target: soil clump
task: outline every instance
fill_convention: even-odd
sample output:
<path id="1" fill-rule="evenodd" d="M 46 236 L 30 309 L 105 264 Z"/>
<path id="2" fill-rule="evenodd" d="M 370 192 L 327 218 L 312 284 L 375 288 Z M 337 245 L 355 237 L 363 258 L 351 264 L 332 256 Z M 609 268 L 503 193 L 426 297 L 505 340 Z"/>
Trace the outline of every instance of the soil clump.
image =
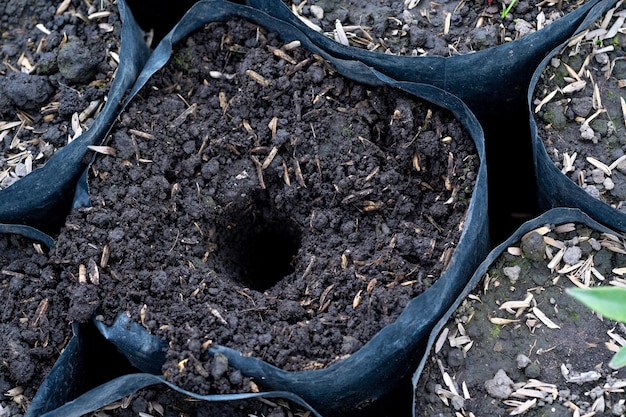
<path id="1" fill-rule="evenodd" d="M 356 351 L 383 326 L 392 322 L 409 300 L 427 288 L 442 273 L 460 235 L 479 162 L 472 141 L 449 113 L 394 90 L 366 88 L 336 75 L 326 63 L 300 49 L 283 48 L 276 35 L 241 21 L 212 25 L 180 43 L 170 63 L 130 105 L 108 143 L 117 155 L 98 158 L 91 170 L 93 206 L 70 214 L 51 254 L 18 237 L 2 236 L 2 283 L 6 297 L 2 337 L 8 359 L 0 374 L 4 392 L 13 393 L 4 406 L 17 416 L 26 409 L 38 386 L 71 336 L 70 321 L 87 322 L 95 315 L 109 324 L 120 311 L 171 343 L 164 372 L 171 381 L 196 392 L 256 391 L 258 385 L 205 352 L 210 343 L 221 343 L 290 370 L 317 369 Z M 233 410 L 234 414 L 285 409 L 282 403 L 252 401 L 232 404 L 199 404 L 195 410 Z M 171 404 L 170 411 L 183 408 L 178 395 L 150 389 L 138 396 L 136 409 L 148 413 L 154 405 Z M 112 406 L 119 415 L 126 413 L 129 399 Z"/>
<path id="2" fill-rule="evenodd" d="M 121 23 L 116 5 L 110 1 L 95 2 L 92 6 L 83 1 L 64 6 L 48 3 L 13 0 L 0 4 L 0 23 L 3 29 L 0 53 L 0 148 L 0 189 L 5 188 L 36 168 L 42 166 L 60 148 L 89 128 L 103 106 L 114 72 L 118 65 L 117 56 L 120 46 Z"/>
<path id="3" fill-rule="evenodd" d="M 532 33 L 558 19 L 578 7 L 579 3 L 566 2 L 508 1 L 440 1 L 436 2 L 418 1 L 385 1 L 375 4 L 353 0 L 340 1 L 318 1 L 296 4 L 295 10 L 329 36 L 339 40 L 341 31 L 345 32 L 350 45 L 384 53 L 419 56 L 450 56 L 470 53 L 501 45 Z M 344 27 L 337 29 L 337 21 Z"/>

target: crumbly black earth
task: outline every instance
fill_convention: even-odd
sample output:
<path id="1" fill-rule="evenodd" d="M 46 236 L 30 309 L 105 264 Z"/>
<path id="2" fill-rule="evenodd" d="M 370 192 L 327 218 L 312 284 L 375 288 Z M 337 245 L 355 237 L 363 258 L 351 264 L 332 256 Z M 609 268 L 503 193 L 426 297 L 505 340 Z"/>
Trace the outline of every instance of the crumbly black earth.
<path id="1" fill-rule="evenodd" d="M 93 299 L 101 305 L 95 308 L 81 298 L 71 298 L 72 293 L 78 295 L 84 293 L 98 295 L 98 289 L 89 284 L 81 286 L 77 285 L 79 266 L 73 263 L 72 257 L 67 259 L 70 263 L 60 262 L 58 256 L 52 262 L 49 255 L 38 253 L 38 247 L 27 241 L 18 237 L 1 236 L 0 241 L 0 265 L 2 269 L 0 283 L 4 297 L 0 335 L 0 345 L 4 350 L 0 356 L 3 360 L 0 366 L 0 390 L 4 393 L 18 386 L 24 388 L 22 393 L 11 397 L 7 396 L 0 404 L 5 409 L 9 409 L 10 415 L 21 415 L 34 395 L 41 382 L 50 369 L 71 336 L 69 313 L 85 318 L 94 311 L 102 312 L 113 295 L 107 295 L 104 302 Z M 89 44 L 91 38 L 98 39 L 98 34 L 80 30 L 80 21 L 67 14 L 61 17 L 54 17 L 57 4 L 51 5 L 45 1 L 29 1 L 12 0 L 0 4 L 0 8 L 5 7 L 0 15 L 3 27 L 11 28 L 3 33 L 2 44 L 3 63 L 8 60 L 14 67 L 19 57 L 13 52 L 10 45 L 20 45 L 32 54 L 33 46 L 28 44 L 28 38 L 35 39 L 39 42 L 42 36 L 34 27 L 37 23 L 41 23 L 54 32 L 70 34 L 74 29 L 84 44 Z M 111 412 L 120 415 L 135 415 L 140 412 L 155 413 L 153 404 L 165 405 L 165 416 L 180 415 L 247 415 L 253 413 L 268 415 L 287 415 L 286 406 L 268 404 L 256 400 L 248 402 L 219 403 L 215 404 L 189 402 L 168 390 L 156 388 L 145 390 L 133 397 L 128 407 L 124 408 L 127 404 L 118 403 L 118 408 Z M 404 47 L 404 53 L 410 53 L 419 46 L 432 55 L 450 55 L 447 45 L 451 41 L 442 38 L 441 34 L 432 35 L 413 28 L 414 24 L 407 28 L 401 27 L 392 19 L 387 20 L 384 11 L 380 13 L 372 13 L 365 16 L 375 28 L 372 32 L 378 37 L 383 37 L 393 53 L 400 53 Z M 50 128 L 51 133 L 37 133 L 40 125 L 36 124 L 32 135 L 51 135 L 62 145 L 66 134 L 71 134 L 70 120 L 68 116 L 85 108 L 91 97 L 100 98 L 107 92 L 107 86 L 94 90 L 81 84 L 77 84 L 80 88 L 70 84 L 69 91 L 62 84 L 58 85 L 65 92 L 60 95 L 60 109 L 67 105 L 68 110 L 63 118 L 55 117 L 54 121 L 63 121 L 60 126 Z M 123 187 L 128 190 L 132 184 L 137 185 L 133 180 L 137 163 L 132 136 L 126 132 L 128 138 L 118 131 L 110 144 L 118 147 L 118 157 L 128 160 L 130 164 L 126 167 L 128 178 L 123 181 Z M 102 247 L 91 248 L 88 244 L 82 245 L 78 241 L 73 250 L 88 262 L 84 265 L 89 266 L 89 258 L 93 259 L 96 265 L 99 265 Z M 141 158 L 148 159 L 154 155 L 154 143 L 164 146 L 163 141 L 157 139 L 148 144 L 143 138 L 134 136 Z M 199 244 L 183 243 L 181 234 L 177 243 L 172 250 L 176 252 L 171 256 L 179 263 L 184 260 L 181 247 L 185 247 L 185 254 L 188 248 L 190 253 L 197 251 L 201 262 L 204 254 L 194 248 Z M 454 45 L 468 45 L 469 51 L 483 48 L 468 43 L 464 40 L 480 39 L 484 36 L 468 32 L 467 36 L 460 34 L 451 40 Z M 528 11 L 526 2 L 520 2 L 513 9 L 513 13 L 531 13 L 531 16 L 523 16 L 526 21 L 534 21 L 533 11 Z M 486 10 L 487 5 L 483 4 L 477 13 L 473 6 L 466 11 L 475 18 L 483 10 L 492 15 L 493 20 L 497 20 L 498 10 Z M 116 8 L 107 6 L 106 10 L 114 12 L 108 18 L 107 22 L 112 23 L 115 31 L 119 30 Z M 475 19 L 470 25 L 462 24 L 456 26 L 454 14 L 451 30 L 457 32 L 465 30 L 470 31 L 475 25 Z M 489 31 L 484 37 L 490 44 L 485 43 L 483 47 L 492 46 L 499 43 L 498 37 Z M 77 10 L 87 13 L 85 2 L 73 0 L 71 4 Z M 11 102 L 3 102 L 3 111 L 15 112 L 15 105 Z M 424 386 L 419 386 L 416 392 L 418 398 L 430 395 Z M 133 215 L 131 212 L 126 224 L 145 217 L 143 213 Z M 333 15 L 329 11 L 327 22 L 330 26 L 324 28 L 331 31 L 334 24 Z M 356 13 L 348 13 L 342 21 L 345 25 L 351 22 Z M 359 307 L 367 306 L 368 295 L 366 287 Z M 43 120 L 35 110 L 28 110 L 28 114 L 38 120 Z M 197 118 L 200 109 L 181 126 L 186 126 Z M 403 2 L 381 3 L 381 9 L 394 6 Z M 100 74 L 109 74 L 115 68 L 109 64 Z M 92 215 L 88 212 L 75 214 L 79 220 Z M 137 306 L 140 302 L 141 294 L 131 293 Z M 174 186 L 168 181 L 168 186 L 163 187 L 162 191 L 165 195 Z M 45 106 L 50 101 L 56 100 L 54 93 L 47 100 L 42 101 L 41 106 Z M 129 114 L 125 116 L 126 124 L 122 127 L 127 130 L 132 126 L 127 125 L 131 119 Z M 423 114 L 413 122 L 417 127 L 423 123 Z M 192 289 L 193 283 L 189 286 L 188 295 L 200 286 L 201 280 L 196 282 L 197 286 Z M 345 6 L 350 10 L 356 10 L 362 3 Z M 1 75 L 7 74 L 9 69 L 1 63 Z M 253 163 L 249 175 L 255 179 L 256 169 Z M 185 107 L 179 99 L 176 110 L 183 111 Z M 113 252 L 110 263 L 121 262 Z M 254 132 L 267 135 L 267 130 L 263 127 Z M 268 153 L 261 153 L 258 157 L 261 164 Z M 27 52 L 31 63 L 40 61 L 37 54 L 31 59 Z M 99 270 L 103 275 L 103 281 L 109 272 L 104 268 Z M 119 279 L 129 283 L 127 275 L 118 275 Z M 169 114 L 166 120 L 171 121 L 179 112 Z M 441 27 L 441 16 L 437 13 L 438 23 L 432 27 Z M 133 104 L 135 111 L 142 98 L 137 98 Z M 178 70 L 182 73 L 195 69 L 182 67 Z M 138 127 L 144 131 L 151 131 L 150 125 Z M 291 184 L 297 184 L 297 180 L 291 171 Z M 109 158 L 109 163 L 102 159 L 99 163 L 108 163 L 112 168 L 114 161 Z M 181 88 L 180 92 L 187 101 L 185 94 L 190 90 Z M 349 308 L 354 299 L 349 297 L 345 306 Z M 64 233 L 71 235 L 69 229 L 73 227 L 71 221 Z M 159 275 L 155 277 L 155 289 L 159 287 Z M 196 162 L 192 162 L 187 169 L 194 171 Z M 237 382 L 237 374 L 232 372 L 228 375 Z M 571 5 L 564 1 L 564 10 L 570 10 Z M 206 335 L 197 335 L 195 339 L 201 342 Z M 259 308 L 259 314 L 265 314 L 270 310 Z M 174 375 L 181 382 L 185 383 L 184 376 Z M 177 74 L 168 85 L 176 85 Z M 428 9 L 431 5 L 424 3 L 419 7 Z M 47 76 L 63 80 L 54 73 Z M 387 41 L 397 35 L 398 45 L 394 45 L 397 40 Z M 502 355 L 506 356 L 507 345 L 505 343 Z M 127 193 L 117 196 L 121 199 L 127 198 Z M 174 363 L 176 357 L 170 357 L 170 366 Z M 393 9 L 399 16 L 404 10 Z M 511 351 L 509 356 L 513 357 L 519 352 Z M 162 329 L 159 334 L 165 334 L 169 329 Z M 141 318 L 140 313 L 135 310 L 135 317 Z M 244 377 L 241 384 L 250 384 Z M 100 80 L 104 75 L 96 75 L 95 79 Z M 121 145 L 125 141 L 127 145 L 125 151 Z M 7 137 L 3 138 L 2 145 L 6 145 Z M 407 39 L 412 40 L 410 45 L 404 43 Z M 440 53 L 433 50 L 438 44 Z M 572 366 L 577 367 L 576 361 L 572 359 Z M 416 27 L 424 28 L 424 21 Z M 458 44 L 453 39 L 464 39 Z M 29 130 L 19 135 L 30 135 Z M 410 29 L 407 31 L 401 30 L 395 33 L 395 29 Z M 54 87 L 54 81 L 45 81 Z M 471 362 L 466 360 L 464 366 L 469 366 Z M 497 176 L 498 172 L 491 172 L 490 175 Z M 170 237 L 172 245 L 177 240 Z M 296 170 L 293 166 L 288 165 L 288 169 Z M 510 32 L 512 37 L 518 36 L 514 32 Z M 221 388 L 230 389 L 234 386 L 227 386 Z M 170 95 L 169 101 L 176 102 Z M 136 201 L 143 201 L 144 195 Z M 120 236 L 114 232 L 111 237 Z M 203 318 L 208 320 L 209 312 Z M 112 319 L 112 312 L 106 319 Z M 435 12 L 430 12 L 431 17 L 435 16 Z M 453 9 L 455 5 L 447 4 Z M 149 316 L 153 311 L 147 310 Z M 509 21 L 508 28 L 513 24 Z M 177 207 L 182 205 L 179 200 Z M 75 23 L 75 28 L 69 27 Z M 437 38 L 431 40 L 431 35 Z M 432 44 L 432 49 L 426 48 Z M 192 200 L 188 195 L 186 200 Z M 72 86 L 79 92 L 73 91 Z M 143 242 L 139 247 L 144 248 Z M 103 60 L 98 67 L 102 67 Z M 167 84 L 162 81 L 161 86 Z M 151 113 L 144 110 L 144 114 Z M 199 144 L 194 142 L 195 148 Z M 102 2 L 93 2 L 97 5 Z M 221 71 L 225 68 L 216 68 Z"/>
<path id="2" fill-rule="evenodd" d="M 73 213 L 60 236 L 54 259 L 77 277 L 79 264 L 99 269 L 99 284 L 74 282 L 71 297 L 70 319 L 84 322 L 96 313 L 109 323 L 121 311 L 169 342 L 164 375 L 184 387 L 203 393 L 247 389 L 239 373 L 214 370 L 220 366 L 205 353 L 211 343 L 226 345 L 288 370 L 318 369 L 356 351 L 384 326 L 394 321 L 409 300 L 426 289 L 442 273 L 460 235 L 479 161 L 471 139 L 448 113 L 394 90 L 365 88 L 335 74 L 326 63 L 300 49 L 285 52 L 287 59 L 273 52 L 282 45 L 275 36 L 245 22 L 236 21 L 228 24 L 211 24 L 175 49 L 169 65 L 157 74 L 123 116 L 109 143 L 117 152 L 117 157 L 103 157 L 92 166 L 91 192 L 94 207 Z M 109 252 L 107 265 L 99 265 L 104 247 Z"/>
<path id="3" fill-rule="evenodd" d="M 336 75 L 327 64 L 299 49 L 285 52 L 295 60 L 294 65 L 272 53 L 280 44 L 276 36 L 243 22 L 211 25 L 176 48 L 170 64 L 154 78 L 129 107 L 109 141 L 117 156 L 100 158 L 91 169 L 93 207 L 72 213 L 58 238 L 56 249 L 49 256 L 21 238 L 4 238 L 2 284 L 9 302 L 4 310 L 7 364 L 2 369 L 3 387 L 25 386 L 21 408 L 25 409 L 49 367 L 70 338 L 70 321 L 85 322 L 95 315 L 110 323 L 118 312 L 128 312 L 134 320 L 170 342 L 164 372 L 171 381 L 198 392 L 236 392 L 256 389 L 252 383 L 235 370 L 224 371 L 204 351 L 211 342 L 227 345 L 290 370 L 320 368 L 357 350 L 378 330 L 395 319 L 407 302 L 426 288 L 442 273 L 460 235 L 479 161 L 470 138 L 447 112 L 395 91 L 384 89 L 371 90 Z M 248 412 L 273 406 L 255 401 L 248 406 L 227 405 Z M 253 79 L 250 69 L 271 82 L 266 86 Z M 144 394 L 142 404 L 159 395 L 157 390 Z M 217 80 L 211 70 L 236 77 Z M 156 401 L 162 404 L 173 400 L 167 396 Z M 101 260 L 106 245 L 109 260 Z M 213 405 L 199 405 L 199 409 L 213 409 Z M 276 131 L 267 125 L 276 119 Z"/>
<path id="4" fill-rule="evenodd" d="M 90 126 L 104 103 L 117 63 L 113 58 L 120 48 L 121 24 L 115 3 L 107 0 L 95 2 L 91 5 L 81 1 L 71 2 L 65 11 L 59 11 L 60 2 L 10 0 L 0 3 L 0 24 L 2 28 L 0 58 L 0 123 L 14 123 L 10 129 L 2 129 L 0 136 L 0 188 L 5 188 L 35 168 L 42 165 L 59 149 L 75 136 L 79 128 L 84 130 Z M 73 115 L 77 120 L 72 123 Z"/>
<path id="5" fill-rule="evenodd" d="M 301 14 L 324 31 L 331 34 L 336 30 L 336 21 L 341 22 L 349 34 L 348 38 L 351 45 L 385 53 L 408 55 L 448 56 L 470 53 L 501 45 L 531 33 L 537 29 L 538 16 L 542 13 L 544 26 L 558 19 L 578 7 L 580 3 L 565 1 L 561 2 L 515 1 L 510 10 L 502 18 L 503 10 L 509 6 L 510 1 L 487 0 L 465 1 L 446 0 L 434 2 L 422 1 L 411 2 L 386 0 L 374 2 L 365 2 L 357 0 L 331 1 L 320 0 L 303 3 L 298 9 Z M 290 7 L 299 2 L 284 1 Z M 319 12 L 315 7 L 323 9 L 321 19 Z"/>

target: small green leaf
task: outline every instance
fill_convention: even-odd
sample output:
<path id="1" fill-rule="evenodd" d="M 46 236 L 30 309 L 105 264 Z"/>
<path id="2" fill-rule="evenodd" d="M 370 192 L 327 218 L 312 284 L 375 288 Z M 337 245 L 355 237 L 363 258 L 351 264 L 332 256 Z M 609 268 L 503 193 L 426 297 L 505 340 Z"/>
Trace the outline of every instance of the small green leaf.
<path id="1" fill-rule="evenodd" d="M 626 366 L 626 347 L 622 347 L 613 357 L 610 362 L 609 365 L 611 368 L 616 369 Z"/>
<path id="2" fill-rule="evenodd" d="M 622 322 L 626 322 L 626 288 L 611 286 L 604 286 L 585 289 L 577 288 L 570 288 L 566 290 L 567 293 L 585 305 L 608 319 Z"/>

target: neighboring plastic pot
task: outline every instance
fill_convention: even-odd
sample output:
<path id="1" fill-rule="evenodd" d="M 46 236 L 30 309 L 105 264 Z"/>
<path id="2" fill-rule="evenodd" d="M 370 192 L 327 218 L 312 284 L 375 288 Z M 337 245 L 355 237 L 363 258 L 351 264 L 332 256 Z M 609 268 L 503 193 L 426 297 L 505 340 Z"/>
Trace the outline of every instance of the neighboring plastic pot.
<path id="1" fill-rule="evenodd" d="M 417 57 L 391 55 L 343 45 L 308 27 L 280 0 L 247 0 L 247 4 L 285 21 L 289 22 L 303 32 L 317 46 L 336 58 L 359 61 L 394 79 L 432 85 L 454 94 L 467 104 L 482 123 L 482 114 L 502 113 L 502 104 L 523 99 L 531 75 L 545 55 L 566 40 L 570 39 L 589 11 L 604 0 L 592 0 L 541 30 L 505 44 L 473 53 L 448 57 L 424 56 Z"/>
<path id="2" fill-rule="evenodd" d="M 506 252 L 509 247 L 516 246 L 525 234 L 536 229 L 549 224 L 556 225 L 567 223 L 572 223 L 583 224 L 594 230 L 604 233 L 616 234 L 614 231 L 596 221 L 589 216 L 578 209 L 574 208 L 554 208 L 535 218 L 523 224 L 505 241 L 493 249 L 479 266 L 458 297 L 451 306 L 439 320 L 430 332 L 425 347 L 426 354 L 423 356 L 413 376 L 413 386 L 414 392 L 417 390 L 418 382 L 437 338 L 457 309 L 461 304 L 479 283 L 495 261 Z M 419 410 L 415 410 L 415 403 L 413 409 L 413 416 L 416 417 Z"/>
<path id="3" fill-rule="evenodd" d="M 272 391 L 258 394 L 222 395 L 202 396 L 184 391 L 168 383 L 157 373 L 164 361 L 162 347 L 140 326 L 130 324 L 123 314 L 110 329 L 100 323 L 95 324 L 102 335 L 117 347 L 133 366 L 131 370 L 86 392 L 80 392 L 72 383 L 72 372 L 78 372 L 72 365 L 67 371 L 65 365 L 74 363 L 73 355 L 81 356 L 80 347 L 63 354 L 54 370 L 53 384 L 45 380 L 26 416 L 77 416 L 94 410 L 148 385 L 164 383 L 174 389 L 204 400 L 218 401 L 256 396 L 282 397 L 290 399 L 313 411 L 328 415 L 344 415 L 365 408 L 389 392 L 403 376 L 409 377 L 415 368 L 424 338 L 441 315 L 457 297 L 476 267 L 488 252 L 490 246 L 488 228 L 487 201 L 487 176 L 483 132 L 477 120 L 464 103 L 456 97 L 438 88 L 428 85 L 394 80 L 358 61 L 344 60 L 332 56 L 309 40 L 298 28 L 255 9 L 222 1 L 206 0 L 195 4 L 176 27 L 165 37 L 152 54 L 129 95 L 131 99 L 142 87 L 170 58 L 173 45 L 207 22 L 228 20 L 233 17 L 244 18 L 280 35 L 285 40 L 299 40 L 304 48 L 327 59 L 341 75 L 361 83 L 373 86 L 387 85 L 402 90 L 450 111 L 464 127 L 473 140 L 481 162 L 461 236 L 447 269 L 428 290 L 411 301 L 396 321 L 384 328 L 354 354 L 323 369 L 298 372 L 283 371 L 257 358 L 243 356 L 237 351 L 223 347 L 214 347 L 209 351 L 226 355 L 230 365 Z M 69 391 L 79 395 L 58 408 L 58 402 L 50 402 L 49 397 L 57 385 L 67 386 Z M 137 361 L 137 352 L 142 352 L 141 361 Z"/>
<path id="4" fill-rule="evenodd" d="M 536 172 L 538 201 L 540 209 L 545 210 L 556 207 L 570 207 L 579 208 L 595 220 L 619 231 L 626 231 L 626 213 L 617 210 L 590 195 L 559 170 L 555 165 L 547 153 L 542 139 L 539 135 L 537 126 L 532 109 L 533 94 L 542 73 L 553 57 L 567 44 L 568 40 L 556 47 L 541 63 L 533 75 L 527 97 L 527 105 L 529 110 L 535 171 Z M 593 8 L 580 25 L 577 34 L 591 25 L 617 2 L 612 0 L 610 1 L 603 1 Z"/>
<path id="5" fill-rule="evenodd" d="M 289 22 L 304 32 L 312 41 L 330 54 L 341 59 L 357 60 L 395 79 L 434 85 L 459 97 L 477 117 L 485 132 L 487 163 L 492 173 L 489 180 L 491 236 L 494 242 L 503 240 L 518 227 L 523 220 L 532 218 L 540 212 L 537 206 L 530 131 L 525 98 L 532 75 L 543 58 L 556 47 L 569 39 L 579 29 L 587 14 L 599 6 L 614 3 L 616 0 L 590 0 L 580 7 L 542 29 L 514 41 L 473 53 L 448 57 L 424 56 L 416 57 L 391 55 L 343 45 L 309 28 L 280 0 L 247 0 L 248 4 Z M 511 154 L 515 154 L 515 167 L 509 162 Z"/>

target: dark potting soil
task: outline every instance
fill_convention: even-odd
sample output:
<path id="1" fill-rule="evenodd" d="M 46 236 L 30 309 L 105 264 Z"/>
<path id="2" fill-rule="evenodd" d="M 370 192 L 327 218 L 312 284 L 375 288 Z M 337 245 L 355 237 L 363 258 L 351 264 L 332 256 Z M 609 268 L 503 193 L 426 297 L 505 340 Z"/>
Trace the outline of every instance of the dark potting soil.
<path id="1" fill-rule="evenodd" d="M 91 5 L 86 2 L 73 2 L 63 8 L 57 3 L 10 0 L 0 3 L 0 25 L 2 29 L 0 55 L 0 157 L 0 189 L 5 188 L 34 169 L 44 164 L 57 150 L 90 126 L 103 105 L 115 70 L 118 64 L 114 58 L 119 50 L 121 25 L 117 8 L 112 1 L 98 1 Z"/>
<path id="2" fill-rule="evenodd" d="M 397 1 L 385 0 L 375 3 L 356 0 L 332 1 L 321 0 L 309 2 L 284 2 L 290 7 L 295 3 L 297 12 L 332 37 L 336 37 L 336 21 L 342 22 L 350 45 L 380 52 L 405 55 L 449 56 L 474 52 L 497 46 L 515 40 L 551 23 L 580 6 L 580 2 L 515 1 L 509 11 L 502 17 L 504 9 L 509 7 L 510 1 L 485 0 L 467 1 L 446 0 L 442 1 Z"/>
<path id="3" fill-rule="evenodd" d="M 237 371 L 227 370 L 222 358 L 209 358 L 205 349 L 213 343 L 229 346 L 288 370 L 317 369 L 356 351 L 384 326 L 394 321 L 408 301 L 429 287 L 445 268 L 461 232 L 479 161 L 470 138 L 448 113 L 405 94 L 385 88 L 371 89 L 336 75 L 326 63 L 302 50 L 285 48 L 275 35 L 240 20 L 224 24 L 211 24 L 176 46 L 170 63 L 154 77 L 125 112 L 109 143 L 117 155 L 99 158 L 90 171 L 93 207 L 74 211 L 60 235 L 54 257 L 69 305 L 67 320 L 84 322 L 96 315 L 109 324 L 121 311 L 169 342 L 164 373 L 174 383 L 197 392 L 225 392 L 256 389 Z"/>

